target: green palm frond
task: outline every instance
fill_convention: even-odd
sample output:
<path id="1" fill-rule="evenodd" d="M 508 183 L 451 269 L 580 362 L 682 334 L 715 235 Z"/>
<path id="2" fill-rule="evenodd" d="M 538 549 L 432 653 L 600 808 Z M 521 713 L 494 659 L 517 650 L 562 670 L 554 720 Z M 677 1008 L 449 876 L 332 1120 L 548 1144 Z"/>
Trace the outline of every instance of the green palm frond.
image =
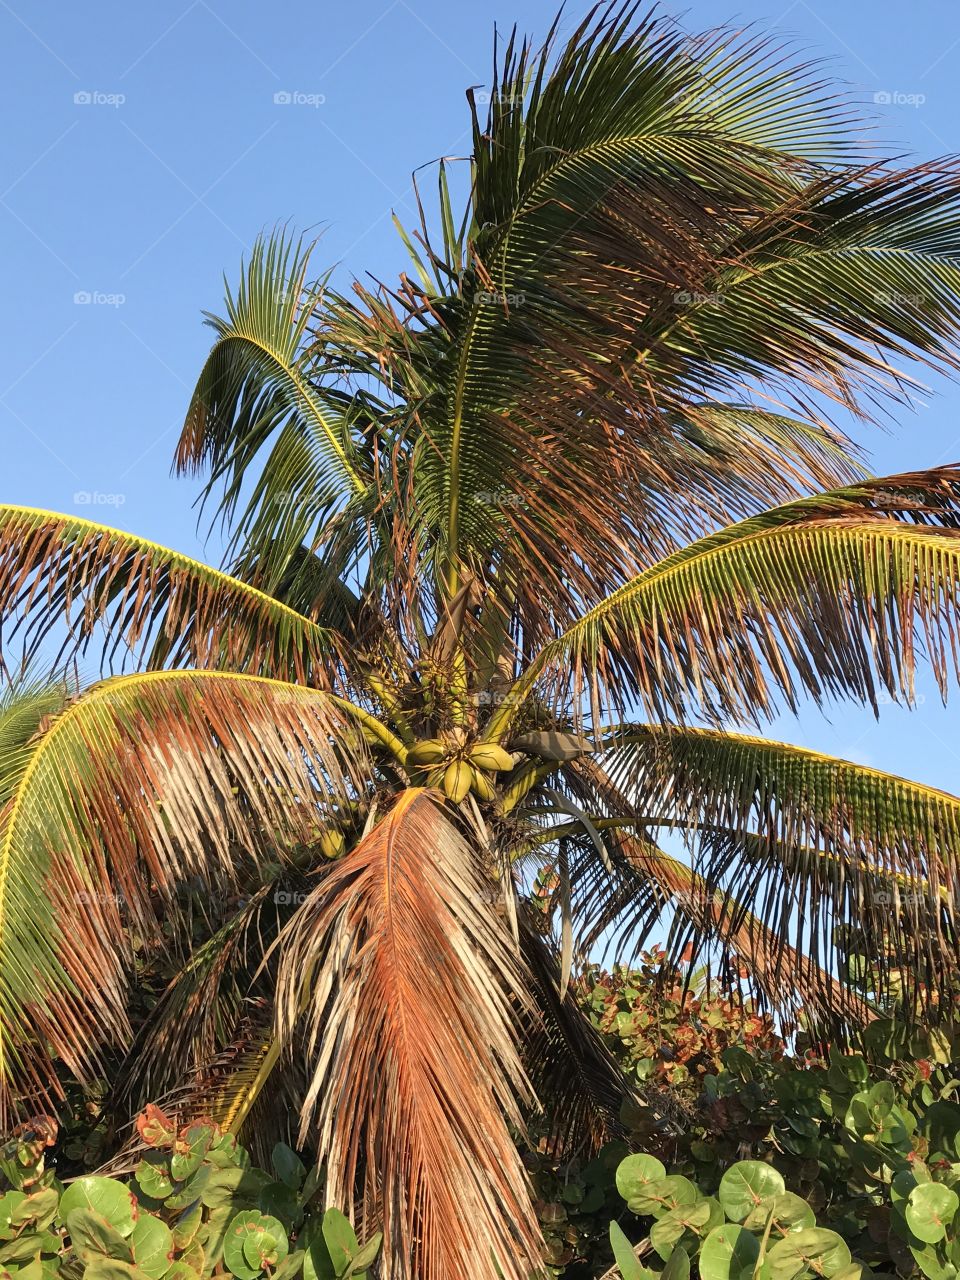
<path id="1" fill-rule="evenodd" d="M 7 803 L 31 757 L 33 748 L 32 740 L 47 718 L 60 713 L 71 694 L 70 684 L 66 679 L 56 678 L 39 679 L 26 676 L 9 682 L 0 695 L 0 810 Z"/>
<path id="2" fill-rule="evenodd" d="M 657 719 L 685 718 L 692 709 L 714 717 L 753 718 L 774 713 L 778 693 L 794 708 L 801 690 L 819 703 L 830 697 L 851 696 L 876 708 L 881 692 L 909 702 L 913 695 L 917 654 L 921 644 L 944 697 L 958 662 L 957 631 L 960 594 L 960 470 L 949 467 L 872 481 L 791 503 L 701 539 L 641 574 L 584 615 L 566 633 L 545 647 L 528 667 L 507 704 L 490 719 L 488 738 L 504 732 L 522 701 L 546 671 L 558 704 L 579 709 L 581 695 L 588 689 L 597 726 L 607 706 L 620 712 L 634 699 Z"/>
<path id="3" fill-rule="evenodd" d="M 335 669 L 337 635 L 249 584 L 146 539 L 76 517 L 24 507 L 0 506 L 0 615 L 13 620 L 7 631 L 8 642 L 22 630 L 28 655 L 34 653 L 46 637 L 64 625 L 67 632 L 60 656 L 85 652 L 95 635 L 104 634 L 104 660 L 131 654 L 134 662 L 145 660 L 154 645 L 163 661 L 176 665 L 217 666 L 291 678 L 323 686 L 329 684 Z"/>
<path id="4" fill-rule="evenodd" d="M 668 431 L 658 430 L 653 410 L 665 404 L 681 413 L 714 385 L 744 389 L 757 372 L 792 378 L 809 390 L 823 390 L 833 371 L 844 387 L 879 367 L 871 345 L 950 360 L 942 339 L 953 315 L 952 251 L 960 242 L 957 182 L 938 172 L 875 176 L 866 170 L 816 168 L 811 157 L 842 153 L 851 139 L 848 114 L 824 95 L 813 70 L 777 62 L 760 42 L 729 37 L 690 41 L 666 18 L 637 19 L 634 5 L 595 9 L 555 57 L 550 40 L 540 55 L 510 42 L 492 87 L 488 117 L 474 119 L 474 271 L 464 283 L 459 308 L 444 313 L 451 344 L 433 400 L 432 446 L 420 455 L 415 477 L 423 519 L 449 541 L 448 558 L 490 551 L 493 526 L 533 556 L 547 519 L 559 521 L 582 483 L 597 511 L 595 530 L 585 501 L 578 544 L 601 569 L 602 521 L 610 538 L 626 508 L 637 514 L 628 547 L 650 534 L 640 503 L 645 481 L 664 495 L 688 494 L 708 505 L 717 494 Z M 732 333 L 726 353 L 684 333 L 687 314 L 700 316 L 699 298 L 717 293 L 717 278 L 759 276 L 747 251 L 753 242 L 765 265 L 795 262 L 790 282 L 794 324 L 775 324 L 767 348 L 760 348 L 768 325 L 736 324 L 714 306 L 714 326 Z M 880 303 L 881 317 L 872 328 L 865 319 L 864 294 L 903 290 L 897 267 L 861 268 L 862 290 L 841 292 L 806 266 L 803 251 L 815 236 L 848 250 L 876 223 L 868 257 L 879 262 L 893 242 L 938 285 L 923 308 Z M 803 328 L 830 300 L 838 335 L 833 361 Z M 646 368 L 652 343 L 661 349 L 665 329 L 675 332 L 676 367 L 661 359 L 654 379 Z M 486 495 L 501 488 L 507 475 L 518 510 L 491 514 Z M 610 503 L 589 481 L 597 468 L 608 478 Z M 718 486 L 735 471 L 716 469 Z M 857 338 L 844 346 L 838 334 L 846 330 Z M 810 230 L 796 211 L 806 203 Z M 588 599 L 589 576 L 577 584 Z"/>
<path id="5" fill-rule="evenodd" d="M 193 395 L 177 451 L 178 469 L 209 472 L 204 493 L 209 497 L 220 489 L 219 512 L 232 520 L 242 499 L 248 504 L 235 523 L 235 541 L 246 533 L 262 546 L 269 536 L 279 572 L 301 543 L 314 537 L 345 504 L 364 496 L 369 488 L 362 457 L 358 452 L 345 404 L 315 384 L 310 354 L 310 329 L 324 296 L 324 286 L 307 280 L 312 247 L 279 231 L 257 240 L 236 292 L 227 291 L 225 317 L 207 316 L 216 338 Z M 268 450 L 251 496 L 244 498 L 244 480 L 263 451 Z"/>
<path id="6" fill-rule="evenodd" d="M 34 1073 L 56 1090 L 56 1077 L 38 1032 L 81 1078 L 89 1077 L 89 1058 L 106 1039 L 124 1043 L 128 1037 L 125 997 L 133 940 L 158 943 L 160 919 L 177 917 L 176 888 L 190 877 L 222 895 L 242 869 L 313 841 L 332 803 L 352 803 L 362 793 L 370 772 L 357 728 L 326 694 L 260 678 L 228 673 L 177 671 L 121 677 L 106 681 L 79 697 L 38 736 L 0 818 L 0 1096 L 5 1106 L 16 1105 L 16 1090 L 34 1087 L 23 1078 Z"/>

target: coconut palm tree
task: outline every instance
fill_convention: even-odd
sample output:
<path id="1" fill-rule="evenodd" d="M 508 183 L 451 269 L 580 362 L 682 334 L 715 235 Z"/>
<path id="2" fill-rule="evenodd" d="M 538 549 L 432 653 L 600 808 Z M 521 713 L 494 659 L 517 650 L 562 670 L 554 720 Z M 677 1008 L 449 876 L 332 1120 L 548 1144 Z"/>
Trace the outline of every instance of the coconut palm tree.
<path id="1" fill-rule="evenodd" d="M 0 825 L 0 1075 L 8 1114 L 55 1096 L 63 1063 L 82 1082 L 100 1081 L 108 1054 L 126 1050 L 115 1097 L 131 1105 L 173 1089 L 235 1130 L 294 1095 L 300 1139 L 325 1163 L 331 1200 L 383 1221 L 386 1277 L 527 1277 L 538 1265 L 540 1238 L 513 1138 L 539 1097 L 551 1100 L 555 1143 L 575 1147 L 613 1129 L 626 1088 L 568 991 L 577 952 L 613 938 L 623 953 L 665 914 L 745 967 L 770 1001 L 824 1023 L 864 1013 L 847 987 L 836 925 L 851 925 L 887 964 L 923 975 L 918 996 L 934 1000 L 955 969 L 960 800 L 925 786 L 756 735 L 762 721 L 802 702 L 911 700 L 920 658 L 945 693 L 958 665 L 960 468 L 873 479 L 832 417 L 836 408 L 866 423 L 910 398 L 916 363 L 954 370 L 960 305 L 960 173 L 950 164 L 904 168 L 864 151 L 858 114 L 829 85 L 761 40 L 723 32 L 694 37 L 630 4 L 596 9 L 563 44 L 555 30 L 540 51 L 514 38 L 498 51 L 485 110 L 471 94 L 473 144 L 466 214 L 456 218 L 448 164 L 440 163 L 436 212 L 402 235 L 412 263 L 396 284 L 340 291 L 310 273 L 310 248 L 281 232 L 258 242 L 219 318 L 178 447 L 178 469 L 201 473 L 209 512 L 228 532 L 223 570 L 84 519 L 18 507 L 0 508 L 0 601 L 7 649 L 58 640 L 64 658 L 101 644 L 106 678 L 74 698 L 19 750 Z M 130 988 L 158 952 L 177 970 L 145 1021 L 131 1027 Z M 662 848 L 677 831 L 690 842 L 686 860 Z"/>

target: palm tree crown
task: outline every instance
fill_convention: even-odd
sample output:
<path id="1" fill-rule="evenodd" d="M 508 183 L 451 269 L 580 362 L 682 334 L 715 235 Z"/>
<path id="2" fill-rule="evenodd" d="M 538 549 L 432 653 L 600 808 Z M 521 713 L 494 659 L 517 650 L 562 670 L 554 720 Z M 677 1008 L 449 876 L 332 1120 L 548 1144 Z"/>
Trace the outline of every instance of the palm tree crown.
<path id="1" fill-rule="evenodd" d="M 435 224 L 400 230 L 412 263 L 395 285 L 341 292 L 310 274 L 310 247 L 280 232 L 257 243 L 214 331 L 176 454 L 230 534 L 224 570 L 88 521 L 22 507 L 0 507 L 0 613 L 28 653 L 58 635 L 66 657 L 102 638 L 106 679 L 33 715 L 37 701 L 0 708 L 0 1083 L 8 1115 L 59 1094 L 63 1070 L 91 1086 L 108 1074 L 118 1107 L 172 1092 L 237 1129 L 294 1106 L 301 1140 L 325 1163 L 331 1199 L 384 1223 L 386 1277 L 527 1277 L 539 1264 L 540 1237 L 513 1137 L 539 1099 L 552 1100 L 552 1141 L 572 1149 L 615 1131 L 628 1088 L 566 987 L 574 957 L 604 938 L 630 949 L 669 907 L 676 930 L 735 955 L 770 1002 L 825 1026 L 871 1014 L 845 983 L 836 924 L 853 921 L 865 946 L 918 975 L 917 998 L 935 998 L 955 969 L 960 800 L 921 785 L 754 735 L 758 721 L 802 701 L 911 699 L 920 654 L 945 692 L 958 667 L 960 467 L 875 479 L 830 416 L 838 407 L 864 422 L 910 394 L 910 363 L 954 369 L 960 304 L 960 173 L 948 164 L 903 168 L 864 151 L 857 112 L 807 67 L 752 37 L 689 34 L 620 3 L 595 9 L 566 42 L 499 47 L 487 111 L 474 103 L 470 199 L 458 218 L 441 162 Z M 176 969 L 149 1016 L 131 1026 L 130 995 L 139 964 L 166 948 Z M 531 867 L 551 866 L 554 913 L 530 909 Z M 692 858 L 670 858 L 659 842 L 684 831 Z"/>

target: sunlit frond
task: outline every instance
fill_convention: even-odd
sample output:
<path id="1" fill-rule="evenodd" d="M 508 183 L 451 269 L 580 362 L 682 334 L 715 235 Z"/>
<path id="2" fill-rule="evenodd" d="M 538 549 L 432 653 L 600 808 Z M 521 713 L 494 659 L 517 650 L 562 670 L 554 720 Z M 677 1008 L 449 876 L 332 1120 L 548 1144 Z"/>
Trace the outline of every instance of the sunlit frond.
<path id="1" fill-rule="evenodd" d="M 57 1053 L 80 1078 L 88 1078 L 100 1043 L 127 1040 L 126 980 L 135 938 L 148 945 L 160 940 L 159 921 L 177 916 L 177 887 L 191 878 L 221 895 L 236 884 L 239 870 L 313 840 L 332 801 L 351 801 L 361 792 L 369 775 L 362 739 L 326 694 L 260 678 L 221 673 L 182 671 L 120 677 L 104 682 L 77 699 L 40 734 L 0 816 L 0 1089 L 4 1106 L 15 1105 L 16 1090 L 57 1085 L 48 1050 Z"/>
<path id="2" fill-rule="evenodd" d="M 148 540 L 79 518 L 25 507 L 0 506 L 0 616 L 10 620 L 5 627 L 7 644 L 22 631 L 28 651 L 35 651 L 47 636 L 65 631 L 61 654 L 84 653 L 96 635 L 102 633 L 105 666 L 117 657 L 140 662 L 157 646 L 156 659 L 176 664 L 227 667 L 324 685 L 330 681 L 336 651 L 334 634 L 252 586 Z"/>
<path id="3" fill-rule="evenodd" d="M 491 735 L 510 722 L 512 710 L 546 670 L 557 701 L 579 713 L 581 696 L 589 692 L 595 723 L 609 707 L 620 713 L 635 700 L 657 719 L 683 718 L 691 712 L 754 719 L 775 712 L 779 695 L 793 708 L 802 692 L 819 702 L 831 697 L 853 697 L 876 708 L 881 693 L 911 702 L 918 654 L 922 650 L 944 695 L 958 667 L 958 603 L 960 599 L 960 473 L 952 467 L 877 480 L 785 505 L 696 542 L 631 580 L 548 645 L 528 668 L 509 705 L 491 720 Z"/>
<path id="4" fill-rule="evenodd" d="M 526 999 L 526 983 L 510 937 L 496 913 L 477 856 L 428 792 L 406 791 L 391 811 L 323 880 L 282 935 L 278 1019 L 285 1040 L 305 1016 L 312 1075 L 303 1110 L 303 1134 L 310 1134 L 326 1164 L 332 1201 L 349 1208 L 363 1175 L 368 1196 L 379 1203 L 387 1244 L 382 1263 L 386 1280 L 444 1280 L 453 1275 L 524 1280 L 539 1264 L 539 1231 L 508 1123 L 522 1129 L 518 1100 L 530 1097 L 517 1052 L 517 1018 Z"/>

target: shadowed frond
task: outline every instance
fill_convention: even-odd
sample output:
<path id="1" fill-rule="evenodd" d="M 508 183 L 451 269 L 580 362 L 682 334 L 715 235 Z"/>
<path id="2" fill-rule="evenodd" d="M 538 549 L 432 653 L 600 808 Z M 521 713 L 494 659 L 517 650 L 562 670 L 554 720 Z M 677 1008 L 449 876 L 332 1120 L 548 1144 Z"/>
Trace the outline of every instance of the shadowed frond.
<path id="1" fill-rule="evenodd" d="M 335 635 L 248 584 L 135 535 L 70 516 L 22 507 L 0 506 L 0 616 L 14 620 L 7 628 L 8 640 L 22 630 L 30 653 L 61 626 L 67 631 L 60 655 L 85 651 L 97 631 L 103 631 L 105 663 L 119 653 L 140 662 L 153 643 L 164 661 L 199 666 L 224 666 L 326 685 L 334 666 Z"/>
<path id="2" fill-rule="evenodd" d="M 126 1040 L 125 984 L 134 940 L 160 942 L 160 919 L 177 920 L 176 887 L 191 877 L 220 894 L 236 884 L 240 869 L 312 840 L 332 801 L 350 801 L 361 792 L 368 774 L 362 740 L 341 711 L 322 693 L 245 675 L 180 671 L 121 677 L 103 682 L 76 700 L 40 734 L 0 817 L 0 1102 L 16 1105 L 16 1090 L 57 1085 L 41 1036 L 81 1080 L 89 1077 L 98 1044 Z"/>
<path id="3" fill-rule="evenodd" d="M 488 737 L 503 731 L 518 705 L 546 669 L 555 700 L 580 712 L 582 694 L 589 692 L 595 724 L 609 706 L 620 713 L 635 700 L 657 719 L 684 718 L 693 710 L 713 717 L 758 718 L 776 711 L 779 694 L 794 708 L 801 690 L 820 703 L 829 697 L 852 696 L 877 708 L 881 690 L 895 699 L 912 700 L 918 648 L 922 647 L 944 696 L 958 665 L 958 604 L 960 600 L 960 471 L 951 467 L 868 482 L 786 505 L 701 539 L 635 578 L 581 618 L 529 665 L 509 702 L 491 718 Z"/>
<path id="4" fill-rule="evenodd" d="M 406 791 L 388 815 L 324 878 L 282 936 L 277 1019 L 286 1040 L 305 1014 L 312 1076 L 304 1107 L 302 1137 L 309 1133 L 326 1165 L 331 1201 L 349 1209 L 360 1186 L 380 1209 L 387 1245 L 382 1263 L 386 1280 L 439 1280 L 468 1275 L 479 1280 L 523 1280 L 539 1266 L 539 1230 L 508 1123 L 522 1129 L 517 1099 L 530 1099 L 516 1048 L 517 1018 L 527 1000 L 526 983 L 508 931 L 497 915 L 476 854 L 428 792 Z"/>
<path id="5" fill-rule="evenodd" d="M 524 1056 L 536 1093 L 548 1114 L 552 1128 L 546 1137 L 552 1153 L 563 1160 L 597 1150 L 606 1142 L 624 1135 L 621 1113 L 623 1103 L 635 1099 L 634 1091 L 568 984 L 560 995 L 561 967 L 549 941 L 540 935 L 522 913 L 519 918 L 522 954 L 531 976 L 531 989 L 539 1015 L 524 1046 Z"/>
<path id="6" fill-rule="evenodd" d="M 627 810 L 632 810 L 645 828 L 685 828 L 695 851 L 694 864 L 709 896 L 721 889 L 746 905 L 772 933 L 778 947 L 790 941 L 832 972 L 844 961 L 834 927 L 850 920 L 869 953 L 889 968 L 904 966 L 924 975 L 927 986 L 938 990 L 960 966 L 957 902 L 960 885 L 960 798 L 874 769 L 777 742 L 719 731 L 646 726 L 624 734 L 603 765 Z"/>
<path id="7" fill-rule="evenodd" d="M 273 886 L 263 886 L 202 944 L 194 950 L 148 1014 L 122 1064 L 113 1090 L 113 1105 L 132 1117 L 148 1103 L 164 1097 L 181 1082 L 196 1074 L 233 1040 L 253 983 L 253 978 L 277 932 L 277 908 L 271 901 Z"/>

